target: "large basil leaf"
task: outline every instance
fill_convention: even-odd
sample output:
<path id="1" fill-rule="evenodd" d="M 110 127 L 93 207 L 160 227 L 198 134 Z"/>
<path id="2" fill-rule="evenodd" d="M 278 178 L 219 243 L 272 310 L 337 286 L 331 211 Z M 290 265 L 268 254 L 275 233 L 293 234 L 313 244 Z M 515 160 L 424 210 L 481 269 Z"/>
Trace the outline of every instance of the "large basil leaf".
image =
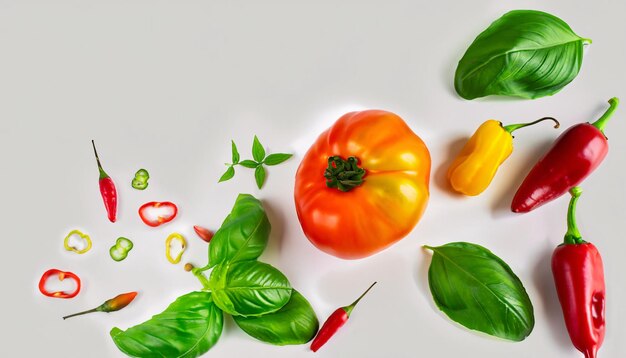
<path id="1" fill-rule="evenodd" d="M 457 242 L 438 247 L 426 247 L 434 251 L 428 275 L 431 292 L 436 305 L 450 318 L 468 328 L 513 341 L 523 341 L 531 332 L 534 326 L 533 306 L 522 283 L 506 263 L 482 246 L 469 243 Z"/>
<path id="2" fill-rule="evenodd" d="M 154 316 L 150 320 L 123 331 L 115 326 L 110 333 L 114 342 L 121 351 L 131 357 L 164 357 L 171 358 L 175 357 L 182 358 L 198 357 L 208 351 L 217 341 L 222 333 L 223 323 L 223 314 L 213 301 L 210 292 L 193 292 L 180 297 L 163 312 Z"/>
<path id="3" fill-rule="evenodd" d="M 232 262 L 222 263 L 214 268 L 209 279 L 209 287 L 213 293 L 214 301 L 223 311 L 232 315 L 257 316 L 277 311 L 285 305 L 289 300 L 292 292 L 292 288 L 287 278 L 278 270 L 271 265 L 255 261 Z"/>
<path id="4" fill-rule="evenodd" d="M 491 95 L 515 96 L 532 99 L 555 94 L 576 77 L 582 64 L 583 52 L 583 44 L 592 42 L 580 37 L 562 20 L 548 13 L 530 10 L 516 10 L 507 13 L 493 23 L 475 39 L 459 62 L 455 76 L 455 89 L 462 98 L 471 99 Z"/>
<path id="5" fill-rule="evenodd" d="M 251 195 L 247 194 L 240 194 L 237 198 L 232 210 L 212 239 L 209 248 L 209 258 L 210 268 L 225 261 L 241 261 L 257 259 L 262 253 L 266 247 L 269 237 L 271 226 L 262 205 L 260 201 Z"/>
<path id="6" fill-rule="evenodd" d="M 288 303 L 276 312 L 254 317 L 233 316 L 234 320 L 240 328 L 251 336 L 261 341 L 276 345 L 294 345 L 307 343 L 314 337 L 318 330 L 319 324 L 317 317 L 309 302 L 298 292 L 294 289 Z"/>

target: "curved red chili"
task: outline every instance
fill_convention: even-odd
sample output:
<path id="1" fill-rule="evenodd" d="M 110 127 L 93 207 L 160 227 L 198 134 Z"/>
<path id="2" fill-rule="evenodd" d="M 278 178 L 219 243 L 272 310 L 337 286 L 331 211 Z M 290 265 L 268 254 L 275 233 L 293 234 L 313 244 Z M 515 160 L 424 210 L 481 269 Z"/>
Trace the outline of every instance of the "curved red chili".
<path id="1" fill-rule="evenodd" d="M 44 295 L 49 297 L 58 298 L 69 299 L 75 297 L 80 292 L 81 288 L 81 281 L 79 277 L 75 274 L 71 272 L 62 271 L 57 269 L 50 269 L 43 274 L 40 280 L 38 285 L 40 292 Z M 47 280 L 56 275 L 61 282 L 67 278 L 74 280 L 76 284 L 76 289 L 72 292 L 59 291 L 49 292 L 45 287 Z"/>
<path id="2" fill-rule="evenodd" d="M 176 217 L 178 210 L 177 206 L 171 202 L 148 202 L 140 207 L 138 211 L 140 217 L 145 224 L 152 227 L 156 227 L 171 221 Z M 165 215 L 153 215 L 155 210 L 161 208 L 170 209 Z"/>
<path id="3" fill-rule="evenodd" d="M 116 222 L 117 198 L 117 193 L 115 185 L 113 181 L 107 173 L 103 169 L 99 160 L 98 154 L 95 145 L 94 141 L 92 139 L 92 144 L 97 162 L 98 167 L 99 171 L 99 185 L 102 198 L 107 212 L 108 218 L 111 222 Z"/>
<path id="4" fill-rule="evenodd" d="M 341 307 L 335 310 L 329 317 L 318 332 L 311 345 L 311 349 L 314 353 L 325 344 L 348 320 L 353 309 L 358 303 L 370 290 L 376 283 L 375 281 L 364 293 L 351 304 L 347 306 Z"/>
<path id="5" fill-rule="evenodd" d="M 577 227 L 575 215 L 576 203 L 581 193 L 580 188 L 576 187 L 570 191 L 572 195 L 568 212 L 568 230 L 565 238 L 565 242 L 556 248 L 552 257 L 552 268 L 554 279 L 566 326 L 573 345 L 588 358 L 595 358 L 598 350 L 602 344 L 605 334 L 605 284 L 602 258 L 596 247 L 592 244 L 583 240 Z"/>
<path id="6" fill-rule="evenodd" d="M 524 180 L 514 196 L 511 206 L 512 211 L 521 213 L 528 212 L 542 205 L 563 195 L 570 189 L 580 183 L 599 166 L 608 153 L 608 143 L 603 131 L 604 128 L 620 101 L 614 97 L 609 100 L 610 107 L 601 118 L 592 124 L 588 123 L 582 123 L 571 127 L 560 135 L 552 147 L 535 165 Z"/>

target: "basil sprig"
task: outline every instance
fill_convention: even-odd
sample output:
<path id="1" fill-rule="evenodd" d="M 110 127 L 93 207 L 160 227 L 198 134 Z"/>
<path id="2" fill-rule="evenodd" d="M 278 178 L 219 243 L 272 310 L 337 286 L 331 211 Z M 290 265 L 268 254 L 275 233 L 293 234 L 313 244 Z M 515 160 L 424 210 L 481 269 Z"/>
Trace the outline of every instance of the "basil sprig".
<path id="1" fill-rule="evenodd" d="M 561 19 L 545 12 L 530 10 L 516 10 L 507 13 L 493 23 L 475 39 L 459 62 L 455 75 L 455 89 L 460 96 L 466 99 L 473 99 L 490 95 L 514 96 L 531 99 L 552 95 L 556 93 L 573 80 L 579 72 L 583 58 L 583 45 L 591 43 L 591 40 L 580 37 Z"/>
<path id="2" fill-rule="evenodd" d="M 306 298 L 292 288 L 287 278 L 277 268 L 257 260 L 264 250 L 270 235 L 271 226 L 260 201 L 249 194 L 240 194 L 231 212 L 213 238 L 209 246 L 209 264 L 202 268 L 193 268 L 192 272 L 198 277 L 203 286 L 203 292 L 194 292 L 181 296 L 162 313 L 145 322 L 124 331 L 116 327 L 110 332 L 114 342 L 122 352 L 133 357 L 159 356 L 192 358 L 204 354 L 216 343 L 222 332 L 224 313 L 231 314 L 237 323 L 247 334 L 261 341 L 276 345 L 304 344 L 314 338 L 319 326 L 317 316 Z M 208 279 L 203 273 L 209 269 L 213 270 Z M 258 153 L 257 158 L 263 153 Z"/>
<path id="3" fill-rule="evenodd" d="M 424 246 L 434 252 L 428 274 L 429 285 L 435 303 L 450 319 L 470 329 L 480 331 L 490 335 L 513 341 L 522 341 L 530 334 L 534 326 L 534 316 L 532 303 L 521 281 L 504 261 L 482 246 L 464 242 L 456 242 L 437 247 Z"/>
<path id="4" fill-rule="evenodd" d="M 240 155 L 234 141 L 231 141 L 231 148 L 232 154 L 231 163 L 226 164 L 228 168 L 220 178 L 218 182 L 221 182 L 229 180 L 233 178 L 235 174 L 235 166 L 238 165 L 255 170 L 255 181 L 260 190 L 264 184 L 266 177 L 266 170 L 264 165 L 271 166 L 280 164 L 292 157 L 292 154 L 282 153 L 277 153 L 266 155 L 265 149 L 255 134 L 252 149 L 253 160 L 247 159 L 240 162 Z"/>

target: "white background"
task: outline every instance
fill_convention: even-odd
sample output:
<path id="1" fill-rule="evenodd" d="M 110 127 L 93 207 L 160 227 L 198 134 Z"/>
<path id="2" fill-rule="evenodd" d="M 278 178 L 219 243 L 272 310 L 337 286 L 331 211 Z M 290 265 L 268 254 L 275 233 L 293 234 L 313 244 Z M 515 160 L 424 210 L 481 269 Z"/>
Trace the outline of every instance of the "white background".
<path id="1" fill-rule="evenodd" d="M 279 267 L 312 304 L 322 322 L 335 308 L 349 303 L 374 280 L 380 282 L 355 310 L 349 323 L 316 355 L 320 357 L 581 357 L 568 340 L 548 265 L 553 248 L 561 242 L 565 229 L 566 197 L 523 216 L 508 212 L 511 197 L 531 165 L 561 132 L 542 124 L 516 132 L 514 155 L 503 165 L 488 190 L 475 199 L 451 195 L 444 186 L 445 169 L 466 138 L 487 118 L 516 123 L 551 115 L 560 119 L 564 129 L 578 122 L 593 121 L 608 107 L 606 101 L 615 95 L 626 101 L 624 1 L 321 1 L 4 1 L 0 2 L 0 213 L 3 235 L 1 312 L 3 357 L 121 357 L 107 332 L 115 325 L 125 329 L 161 311 L 179 295 L 201 287 L 194 277 L 165 260 L 163 243 L 169 232 L 180 231 L 190 244 L 182 262 L 206 263 L 206 246 L 192 231 L 194 223 L 217 229 L 240 192 L 251 193 L 264 201 L 274 230 L 263 260 Z M 409 236 L 386 251 L 361 261 L 342 261 L 318 251 L 304 237 L 297 221 L 293 200 L 294 174 L 303 155 L 318 135 L 346 111 L 370 108 L 386 109 L 399 114 L 428 145 L 432 156 L 431 199 L 423 219 Z M 580 36 L 591 38 L 580 75 L 558 95 L 531 101 L 492 98 L 465 102 L 455 94 L 452 84 L 456 64 L 475 36 L 506 11 L 518 8 L 542 9 L 563 18 Z M 420 248 L 422 244 L 437 245 L 455 241 L 481 243 L 508 262 L 524 283 L 535 307 L 536 326 L 531 336 L 521 343 L 505 342 L 468 331 L 450 321 L 434 307 L 426 281 L 430 255 Z M 622 357 L 626 351 L 626 309 L 624 216 L 626 204 L 624 157 L 626 152 L 626 103 L 622 105 L 606 129 L 611 148 L 607 159 L 584 184 L 578 215 L 584 238 L 595 243 L 604 257 L 608 291 L 608 330 L 600 357 Z M 232 181 L 216 184 L 230 157 L 230 139 L 236 140 L 243 157 L 248 157 L 254 133 L 271 152 L 295 152 L 294 159 L 270 169 L 265 189 L 257 191 L 251 170 L 240 168 Z M 311 357 L 308 346 L 273 347 L 248 337 L 227 318 L 222 338 L 206 356 Z M 44 298 L 36 288 L 40 275 L 50 267 L 73 271 L 81 276 L 84 290 L 73 300 Z M 95 138 L 104 167 L 116 182 L 120 198 L 118 223 L 108 223 L 98 188 L 98 173 L 89 140 Z M 141 203 L 168 200 L 180 205 L 179 218 L 157 229 L 144 226 L 136 212 Z M 125 310 L 62 321 L 62 315 L 93 307 L 116 294 L 137 289 L 140 296 Z M 63 250 L 64 234 L 77 227 L 92 235 L 93 250 L 81 256 Z M 119 235 L 131 238 L 136 245 L 125 262 L 115 263 L 107 251 Z M 151 173 L 150 187 L 142 192 L 130 188 L 131 177 L 142 166 Z"/>

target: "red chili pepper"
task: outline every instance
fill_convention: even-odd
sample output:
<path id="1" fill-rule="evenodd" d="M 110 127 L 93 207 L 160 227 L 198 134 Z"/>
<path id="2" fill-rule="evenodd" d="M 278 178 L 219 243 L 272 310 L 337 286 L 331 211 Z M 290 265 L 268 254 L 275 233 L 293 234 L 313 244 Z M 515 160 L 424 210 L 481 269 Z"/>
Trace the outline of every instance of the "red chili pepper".
<path id="1" fill-rule="evenodd" d="M 81 281 L 79 277 L 75 274 L 71 272 L 67 272 L 56 269 L 50 269 L 43 274 L 40 280 L 38 285 L 40 292 L 44 295 L 49 297 L 58 298 L 69 299 L 75 297 L 80 292 L 81 288 Z M 57 276 L 61 282 L 67 278 L 74 280 L 76 284 L 76 289 L 72 292 L 59 291 L 49 292 L 45 287 L 46 284 L 49 278 L 54 277 L 52 276 Z"/>
<path id="2" fill-rule="evenodd" d="M 107 173 L 103 169 L 99 160 L 94 141 L 92 139 L 92 144 L 96 158 L 99 171 L 99 184 L 100 190 L 108 216 L 108 219 L 112 222 L 116 222 L 117 198 L 117 193 L 115 185 L 113 181 Z"/>
<path id="3" fill-rule="evenodd" d="M 571 127 L 560 135 L 552 147 L 535 165 L 529 173 L 515 194 L 511 206 L 512 212 L 528 212 L 564 194 L 570 189 L 580 183 L 600 165 L 608 151 L 608 143 L 603 131 L 604 127 L 619 104 L 619 100 L 612 97 L 609 101 L 610 107 L 602 117 L 592 124 L 582 123 Z"/>
<path id="4" fill-rule="evenodd" d="M 575 215 L 576 203 L 582 191 L 577 186 L 570 190 L 572 196 L 568 211 L 568 230 L 563 244 L 559 245 L 555 250 L 552 257 L 552 270 L 559 299 L 570 338 L 574 346 L 588 358 L 595 358 L 605 336 L 605 285 L 602 259 L 596 247 L 592 244 L 583 240 L 577 227 Z"/>
<path id="5" fill-rule="evenodd" d="M 210 242 L 214 235 L 215 234 L 211 231 L 203 227 L 195 225 L 194 227 L 193 225 L 194 230 L 199 237 L 203 240 L 208 243 Z"/>
<path id="6" fill-rule="evenodd" d="M 375 281 L 365 292 L 350 305 L 338 308 L 333 312 L 325 322 L 317 334 L 311 345 L 311 350 L 315 352 L 325 344 L 348 320 L 352 311 L 357 304 L 369 291 L 376 283 Z"/>
<path id="7" fill-rule="evenodd" d="M 90 313 L 95 312 L 103 312 L 107 313 L 117 311 L 122 309 L 132 302 L 136 296 L 138 292 L 130 292 L 128 293 L 121 294 L 113 298 L 106 301 L 101 305 L 93 309 L 73 314 L 63 317 L 64 320 L 73 317 Z"/>
<path id="8" fill-rule="evenodd" d="M 152 227 L 156 227 L 172 220 L 176 217 L 178 210 L 177 206 L 171 202 L 148 202 L 140 207 L 138 211 L 140 217 L 145 224 Z M 155 214 L 156 211 L 161 209 L 166 209 L 165 215 L 159 215 Z"/>

